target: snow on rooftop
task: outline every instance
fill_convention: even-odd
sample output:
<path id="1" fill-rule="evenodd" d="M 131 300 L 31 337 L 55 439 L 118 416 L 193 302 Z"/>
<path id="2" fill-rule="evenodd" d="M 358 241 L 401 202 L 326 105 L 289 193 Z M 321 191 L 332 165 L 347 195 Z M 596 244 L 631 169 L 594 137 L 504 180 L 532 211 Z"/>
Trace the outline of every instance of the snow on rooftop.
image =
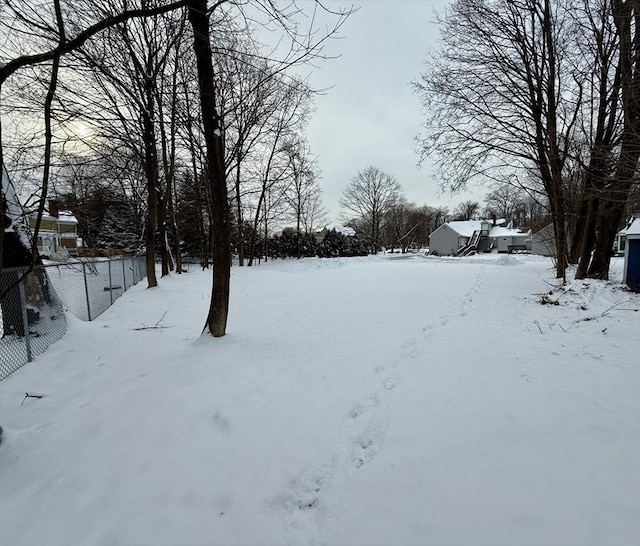
<path id="1" fill-rule="evenodd" d="M 640 220 L 640 216 L 636 216 L 637 212 L 617 234 L 623 236 L 629 234 L 638 234 L 639 225 L 637 220 Z"/>
<path id="2" fill-rule="evenodd" d="M 640 235 L 640 217 L 634 219 L 632 223 L 624 230 L 624 234 L 629 235 Z"/>
<path id="3" fill-rule="evenodd" d="M 472 236 L 474 232 L 481 229 L 482 220 L 469 220 L 465 221 L 452 221 L 447 223 L 448 226 L 463 236 L 470 237 Z"/>
<path id="4" fill-rule="evenodd" d="M 490 237 L 505 236 L 521 235 L 524 233 L 520 230 L 515 228 L 508 228 L 498 224 L 494 226 L 491 220 L 469 220 L 465 221 L 452 221 L 447 223 L 448 226 L 453 229 L 462 236 L 468 237 L 472 237 L 474 232 L 480 230 L 483 224 L 488 222 L 492 224 L 490 231 Z"/>
<path id="5" fill-rule="evenodd" d="M 519 229 L 503 227 L 501 226 L 494 226 L 490 231 L 490 237 L 506 236 L 523 235 L 528 234 Z"/>
<path id="6" fill-rule="evenodd" d="M 43 214 L 42 219 L 44 221 L 57 221 L 61 223 L 73 224 L 77 224 L 78 220 L 71 211 L 65 210 L 60 210 L 58 216 L 54 216 L 45 211 Z M 31 218 L 35 218 L 38 212 L 34 210 L 28 214 Z"/>
<path id="7" fill-rule="evenodd" d="M 43 219 L 56 220 L 60 222 L 73 223 L 78 223 L 77 219 L 72 212 L 68 211 L 60 211 L 57 217 L 50 215 L 46 215 L 48 214 L 43 215 Z"/>

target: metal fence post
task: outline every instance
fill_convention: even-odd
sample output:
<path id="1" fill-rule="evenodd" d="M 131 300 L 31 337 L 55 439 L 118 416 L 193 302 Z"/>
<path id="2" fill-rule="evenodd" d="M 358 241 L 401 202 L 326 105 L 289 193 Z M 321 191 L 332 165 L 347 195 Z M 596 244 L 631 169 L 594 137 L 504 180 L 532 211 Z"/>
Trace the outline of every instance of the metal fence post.
<path id="1" fill-rule="evenodd" d="M 28 318 L 24 285 L 23 280 L 19 284 L 19 290 L 21 306 L 23 323 L 24 333 L 25 347 L 26 351 L 27 362 L 32 362 L 32 355 L 30 338 Z"/>
<path id="2" fill-rule="evenodd" d="M 86 272 L 86 264 L 84 263 L 82 264 L 84 283 L 86 300 L 88 317 L 88 321 L 91 321 L 91 313 L 88 286 Z"/>
<path id="3" fill-rule="evenodd" d="M 123 275 L 124 291 L 128 290 L 127 289 L 126 276 L 125 262 L 126 260 L 125 258 L 121 258 L 122 267 Z"/>
<path id="4" fill-rule="evenodd" d="M 111 263 L 111 259 L 109 259 L 108 262 L 108 273 L 109 283 L 110 301 L 110 305 L 113 305 L 113 287 L 112 282 Z"/>

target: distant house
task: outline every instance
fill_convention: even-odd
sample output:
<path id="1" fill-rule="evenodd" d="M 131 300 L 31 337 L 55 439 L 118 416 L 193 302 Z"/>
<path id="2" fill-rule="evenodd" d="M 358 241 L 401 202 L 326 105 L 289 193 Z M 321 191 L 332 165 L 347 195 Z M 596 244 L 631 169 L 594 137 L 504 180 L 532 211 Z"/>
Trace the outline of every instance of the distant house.
<path id="1" fill-rule="evenodd" d="M 501 252 L 530 251 L 530 231 L 526 232 L 504 225 L 505 222 L 495 224 L 489 220 L 470 220 L 468 221 L 454 221 L 443 224 L 432 233 L 429 238 L 429 249 L 431 254 L 464 256 L 478 252 L 489 252 L 493 250 Z"/>
<path id="2" fill-rule="evenodd" d="M 327 225 L 320 231 L 313 233 L 317 243 L 321 243 L 325 238 L 327 234 L 331 231 L 335 231 L 345 236 L 353 237 L 357 234 L 354 229 L 350 227 L 335 225 Z"/>
<path id="3" fill-rule="evenodd" d="M 69 211 L 60 211 L 58 201 L 53 199 L 49 201 L 48 210 L 43 214 L 38 235 L 37 245 L 40 256 L 52 259 L 57 259 L 69 257 L 71 255 L 77 255 L 79 243 L 77 228 L 78 222 L 74 215 Z M 29 224 L 32 231 L 35 227 L 37 214 L 33 213 L 29 215 Z"/>

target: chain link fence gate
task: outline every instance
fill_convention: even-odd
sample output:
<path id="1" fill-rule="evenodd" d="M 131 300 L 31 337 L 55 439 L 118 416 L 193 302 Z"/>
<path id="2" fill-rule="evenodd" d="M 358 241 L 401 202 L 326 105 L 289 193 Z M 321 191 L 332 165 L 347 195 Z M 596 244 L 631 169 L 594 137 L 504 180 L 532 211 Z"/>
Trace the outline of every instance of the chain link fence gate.
<path id="1" fill-rule="evenodd" d="M 146 276 L 145 257 L 140 257 L 68 262 L 37 266 L 29 274 L 25 268 L 4 268 L 0 273 L 0 294 L 6 293 L 0 303 L 0 381 L 46 350 L 50 344 L 60 339 L 66 331 L 67 323 L 64 313 L 65 309 L 81 320 L 88 321 L 95 319 L 107 309 L 128 289 Z"/>

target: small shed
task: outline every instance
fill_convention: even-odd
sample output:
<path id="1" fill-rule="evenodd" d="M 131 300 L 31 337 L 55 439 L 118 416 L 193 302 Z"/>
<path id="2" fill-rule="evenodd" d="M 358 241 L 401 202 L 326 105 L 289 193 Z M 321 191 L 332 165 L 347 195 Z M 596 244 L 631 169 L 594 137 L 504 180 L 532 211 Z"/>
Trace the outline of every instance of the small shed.
<path id="1" fill-rule="evenodd" d="M 623 281 L 633 292 L 640 292 L 640 218 L 636 218 L 626 231 L 626 245 L 624 259 Z"/>

